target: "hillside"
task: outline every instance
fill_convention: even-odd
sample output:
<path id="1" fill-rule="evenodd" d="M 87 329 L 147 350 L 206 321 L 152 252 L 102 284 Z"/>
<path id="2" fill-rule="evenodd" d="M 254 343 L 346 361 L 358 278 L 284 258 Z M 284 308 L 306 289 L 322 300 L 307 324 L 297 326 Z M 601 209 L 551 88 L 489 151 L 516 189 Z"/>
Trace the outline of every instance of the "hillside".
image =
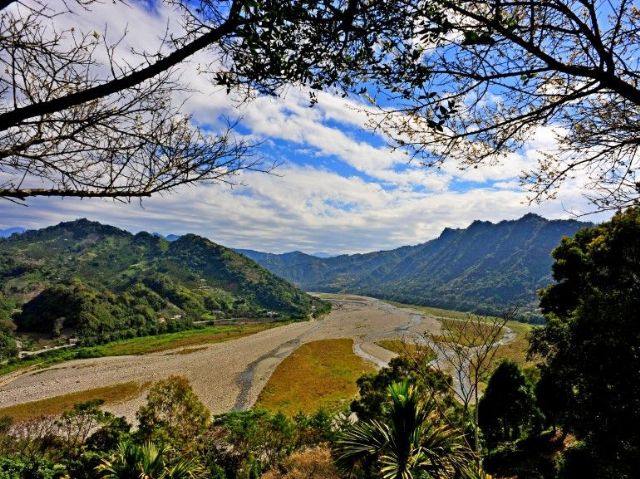
<path id="1" fill-rule="evenodd" d="M 489 314 L 499 313 L 509 306 L 518 305 L 521 309 L 521 319 L 535 321 L 538 317 L 536 291 L 551 282 L 552 251 L 564 236 L 571 236 L 579 229 L 591 225 L 573 220 L 547 220 L 535 214 L 528 214 L 517 220 L 494 223 L 475 221 L 466 229 L 445 229 L 438 238 L 419 245 L 402 247 L 392 250 L 324 258 L 319 258 L 299 252 L 272 254 L 246 250 L 239 251 L 279 276 L 288 279 L 306 291 L 346 292 L 369 295 L 397 301 Z"/>
<path id="2" fill-rule="evenodd" d="M 275 312 L 282 318 L 305 318 L 319 302 L 286 281 L 279 278 L 249 259 L 229 249 L 194 235 L 185 235 L 172 242 L 145 232 L 134 235 L 116 228 L 83 219 L 25 233 L 0 240 L 0 319 L 6 327 L 11 317 L 20 331 L 42 333 L 55 336 L 65 332 L 79 335 L 86 343 L 185 328 L 195 320 L 238 317 L 263 317 L 269 312 Z"/>

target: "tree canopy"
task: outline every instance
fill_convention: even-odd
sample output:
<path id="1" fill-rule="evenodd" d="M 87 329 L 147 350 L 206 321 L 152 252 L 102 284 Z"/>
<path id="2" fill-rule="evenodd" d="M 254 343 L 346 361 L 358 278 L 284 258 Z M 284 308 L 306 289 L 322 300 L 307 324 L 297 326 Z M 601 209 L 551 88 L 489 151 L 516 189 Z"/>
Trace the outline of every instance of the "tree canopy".
<path id="1" fill-rule="evenodd" d="M 594 204 L 604 209 L 633 204 L 638 198 L 636 167 L 639 105 L 638 54 L 640 15 L 636 6 L 624 0 L 604 4 L 593 0 L 554 0 L 547 2 L 416 0 L 370 1 L 355 0 L 219 1 L 164 0 L 180 18 L 178 30 L 166 31 L 158 46 L 143 45 L 128 58 L 120 57 L 118 43 L 97 32 L 54 28 L 56 19 L 70 8 L 92 8 L 95 0 L 78 0 L 55 7 L 43 2 L 27 3 L 12 1 L 0 3 L 0 61 L 4 67 L 0 76 L 0 170 L 3 174 L 0 196 L 16 200 L 35 195 L 103 196 L 125 198 L 146 196 L 185 184 L 207 181 L 233 182 L 233 174 L 245 169 L 270 170 L 231 129 L 212 133 L 197 127 L 172 94 L 183 87 L 173 74 L 176 67 L 196 53 L 206 51 L 212 60 L 200 69 L 215 84 L 248 98 L 255 94 L 279 95 L 285 85 L 302 85 L 311 89 L 311 104 L 317 100 L 313 92 L 320 89 L 365 96 L 381 107 L 371 112 L 371 125 L 387 133 L 395 146 L 405 148 L 427 165 L 438 166 L 447 159 L 458 159 L 463 168 L 510 160 L 540 131 L 555 137 L 558 149 L 526 159 L 521 179 L 538 201 L 553 195 L 564 181 L 574 179 L 590 189 Z"/>
<path id="2" fill-rule="evenodd" d="M 615 215 L 611 221 L 577 233 L 575 237 L 565 239 L 554 252 L 554 275 L 558 283 L 542 291 L 541 306 L 547 318 L 547 326 L 535 333 L 531 349 L 545 358 L 541 381 L 545 386 L 538 391 L 543 409 L 550 407 L 549 416 L 585 442 L 581 455 L 595 457 L 598 468 L 590 473 L 598 477 L 633 477 L 636 473 L 639 458 L 640 394 L 640 335 L 637 322 L 637 312 L 640 305 L 640 283 L 637 273 L 640 268 L 640 209 L 633 208 Z"/>
<path id="3" fill-rule="evenodd" d="M 372 123 L 393 137 L 398 147 L 405 148 L 431 166 L 439 166 L 448 159 L 458 159 L 463 168 L 511 161 L 537 133 L 543 132 L 557 140 L 555 151 L 525 159 L 527 166 L 521 178 L 537 201 L 554 195 L 564 181 L 576 178 L 591 191 L 591 198 L 599 208 L 608 209 L 636 203 L 638 197 L 637 158 L 640 99 L 639 77 L 640 15 L 637 6 L 628 1 L 601 2 L 593 0 L 507 1 L 500 0 L 462 1 L 436 0 L 410 2 L 417 11 L 415 36 L 412 43 L 400 38 L 388 47 L 389 55 L 406 57 L 413 68 L 391 69 L 377 78 L 387 91 L 376 100 L 382 109 L 372 115 Z"/>

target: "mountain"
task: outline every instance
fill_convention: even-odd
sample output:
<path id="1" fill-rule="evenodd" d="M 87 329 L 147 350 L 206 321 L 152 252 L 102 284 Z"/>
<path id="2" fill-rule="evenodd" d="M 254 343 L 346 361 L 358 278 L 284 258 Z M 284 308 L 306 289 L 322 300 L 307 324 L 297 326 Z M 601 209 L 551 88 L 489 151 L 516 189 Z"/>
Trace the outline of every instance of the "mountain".
<path id="1" fill-rule="evenodd" d="M 245 250 L 241 252 L 277 275 L 289 280 L 306 291 L 346 292 L 369 295 L 402 302 L 496 315 L 509 306 L 519 305 L 520 319 L 534 321 L 538 319 L 536 290 L 552 282 L 551 270 L 552 260 L 551 253 L 563 236 L 573 236 L 579 229 L 593 225 L 573 220 L 549 220 L 534 214 L 528 214 L 517 220 L 498 222 L 475 221 L 465 229 L 446 228 L 439 237 L 426 243 L 385 251 L 321 258 L 299 252 L 274 254 Z"/>
<path id="2" fill-rule="evenodd" d="M 303 318 L 324 304 L 266 270 L 248 258 L 199 236 L 189 234 L 172 241 L 144 232 L 135 235 L 116 228 L 83 219 L 25 233 L 0 240 L 0 321 L 8 321 L 12 311 L 17 308 L 22 311 L 12 316 L 20 331 L 60 335 L 64 330 L 78 334 L 89 342 L 99 342 L 125 335 L 151 334 L 158 329 L 179 329 L 188 326 L 192 321 L 220 317 L 264 317 L 270 310 L 282 317 Z"/>
<path id="3" fill-rule="evenodd" d="M 162 238 L 168 241 L 174 241 L 180 238 L 180 236 L 179 235 L 171 234 L 166 235 L 166 236 L 162 234 L 157 232 L 152 232 L 154 233 L 150 233 L 154 236 Z"/>
<path id="4" fill-rule="evenodd" d="M 22 227 L 12 227 L 10 228 L 4 229 L 0 229 L 0 238 L 4 238 L 9 237 L 14 234 L 20 234 L 27 230 L 26 229 Z"/>

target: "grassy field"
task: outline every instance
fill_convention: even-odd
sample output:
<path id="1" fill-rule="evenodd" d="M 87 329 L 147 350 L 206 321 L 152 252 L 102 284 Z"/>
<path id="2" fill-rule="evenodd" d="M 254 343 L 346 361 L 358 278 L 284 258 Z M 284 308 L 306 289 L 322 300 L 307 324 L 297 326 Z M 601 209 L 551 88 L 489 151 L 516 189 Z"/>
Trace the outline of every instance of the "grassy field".
<path id="1" fill-rule="evenodd" d="M 527 351 L 529 347 L 529 336 L 533 327 L 529 324 L 512 321 L 507 323 L 507 327 L 515 332 L 515 339 L 509 343 L 499 347 L 494 358 L 494 364 L 497 366 L 502 360 L 507 359 L 512 360 L 525 368 L 535 366 L 539 361 L 527 359 Z"/>
<path id="2" fill-rule="evenodd" d="M 353 341 L 349 339 L 332 339 L 312 342 L 301 346 L 278 366 L 259 396 L 256 407 L 276 411 L 280 410 L 289 415 L 293 415 L 300 411 L 308 413 L 314 412 L 321 407 L 331 411 L 347 406 L 357 393 L 356 381 L 362 374 L 374 371 L 371 365 L 353 353 Z"/>
<path id="3" fill-rule="evenodd" d="M 468 313 L 432 307 L 424 306 L 412 305 L 390 301 L 384 301 L 400 308 L 411 309 L 418 311 L 426 315 L 434 317 L 438 319 L 464 319 L 468 317 Z"/>
<path id="4" fill-rule="evenodd" d="M 91 400 L 101 399 L 107 404 L 123 402 L 140 396 L 150 383 L 127 382 L 110 386 L 72 393 L 42 400 L 20 404 L 15 406 L 0 409 L 0 417 L 4 416 L 8 416 L 17 421 L 23 421 L 36 418 L 41 416 L 58 415 L 68 410 L 72 409 L 75 404 Z"/>
<path id="5" fill-rule="evenodd" d="M 82 358 L 127 355 L 138 355 L 206 344 L 216 343 L 236 339 L 262 331 L 284 323 L 258 323 L 235 326 L 214 326 L 152 336 L 147 336 L 117 341 L 93 347 L 63 349 L 39 356 L 10 363 L 0 367 L 0 376 L 22 369 L 37 367 L 44 367 L 67 360 Z"/>

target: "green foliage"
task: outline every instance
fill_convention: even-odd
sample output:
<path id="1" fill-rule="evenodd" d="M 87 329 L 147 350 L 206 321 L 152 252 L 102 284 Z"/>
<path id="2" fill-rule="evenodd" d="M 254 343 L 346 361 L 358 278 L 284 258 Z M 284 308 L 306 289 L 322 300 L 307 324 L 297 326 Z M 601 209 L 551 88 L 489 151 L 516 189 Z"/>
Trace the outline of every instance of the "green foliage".
<path id="1" fill-rule="evenodd" d="M 504 221 L 497 224 L 475 220 L 467 229 L 445 229 L 438 238 L 423 244 L 365 254 L 343 255 L 331 258 L 319 258 L 297 252 L 278 255 L 245 250 L 240 251 L 271 271 L 309 291 L 340 292 L 369 295 L 410 304 L 425 305 L 489 315 L 499 315 L 509 306 L 520 305 L 519 321 L 542 322 L 537 307 L 536 290 L 550 283 L 551 252 L 563 236 L 571 235 L 590 224 L 573 221 L 549 221 L 530 213 L 517 221 Z"/>
<path id="2" fill-rule="evenodd" d="M 171 446 L 182 453 L 192 452 L 196 446 L 209 421 L 209 412 L 193 391 L 187 379 L 177 376 L 172 376 L 155 384 L 149 392 L 146 404 L 140 408 L 137 414 L 137 418 L 139 422 L 139 433 L 144 440 Z"/>
<path id="3" fill-rule="evenodd" d="M 60 464 L 55 464 L 43 458 L 33 458 L 17 456 L 0 456 L 0 479 L 61 479 L 65 477 L 66 468 Z"/>
<path id="4" fill-rule="evenodd" d="M 447 474 L 462 478 L 471 477 L 471 457 L 462 437 L 458 432 L 442 422 L 436 411 L 435 402 L 422 402 L 416 388 L 405 381 L 391 384 L 387 390 L 390 400 L 389 406 L 383 415 L 376 419 L 357 422 L 345 431 L 344 435 L 337 441 L 336 450 L 339 465 L 346 470 L 352 470 L 356 467 L 368 467 L 373 459 L 381 477 L 385 479 L 406 479 L 434 477 L 441 477 Z"/>
<path id="5" fill-rule="evenodd" d="M 554 276 L 558 283 L 541 292 L 541 306 L 547 318 L 547 325 L 534 333 L 531 349 L 545 358 L 538 395 L 542 407 L 548 418 L 583 441 L 581 454 L 594 458 L 595 466 L 584 477 L 608 477 L 625 478 L 636 477 L 640 458 L 640 330 L 636 314 L 640 309 L 640 208 L 635 207 L 615 215 L 611 221 L 579 232 L 572 238 L 565 239 L 554 252 Z"/>
<path id="6" fill-rule="evenodd" d="M 234 317 L 263 318 L 271 310 L 282 319 L 292 318 L 303 319 L 312 313 L 326 309 L 327 304 L 313 298 L 239 254 L 194 235 L 186 235 L 173 242 L 144 233 L 133 234 L 84 219 L 5 238 L 0 245 L 0 329 L 11 331 L 10 317 L 15 307 L 23 309 L 13 317 L 21 332 L 37 332 L 55 336 L 77 335 L 83 344 L 95 344 L 120 339 L 181 330 L 191 327 L 192 321 Z"/>
<path id="7" fill-rule="evenodd" d="M 202 476 L 202 468 L 195 462 L 182 460 L 171 463 L 168 458 L 168 449 L 164 447 L 157 448 L 153 443 L 145 443 L 141 445 L 129 442 L 119 444 L 114 454 L 105 459 L 96 467 L 97 477 L 101 479 L 137 479 L 141 478 L 154 479 L 193 479 Z"/>
<path id="8" fill-rule="evenodd" d="M 206 460 L 207 467 L 213 477 L 236 479 L 252 477 L 277 466 L 285 457 L 295 451 L 320 444 L 334 441 L 337 433 L 334 418 L 321 410 L 312 415 L 298 414 L 293 419 L 281 413 L 271 413 L 265 410 L 253 410 L 244 412 L 233 412 L 217 418 L 206 437 L 202 440 L 201 454 Z"/>
<path id="9" fill-rule="evenodd" d="M 527 382 L 522 372 L 517 364 L 511 361 L 503 361 L 496 369 L 490 378 L 485 392 L 479 403 L 479 424 L 490 450 L 496 448 L 500 443 L 517 441 L 526 433 L 540 428 L 541 415 L 535 404 L 535 398 L 531 386 Z"/>
<path id="10" fill-rule="evenodd" d="M 388 366 L 372 374 L 366 374 L 358 378 L 359 398 L 351 402 L 351 411 L 357 414 L 359 420 L 370 420 L 381 416 L 390 399 L 388 388 L 395 383 L 407 381 L 414 385 L 416 391 L 425 397 L 431 396 L 443 403 L 444 407 L 452 407 L 454 403 L 453 399 L 449 394 L 449 385 L 451 378 L 439 371 L 416 362 L 405 356 L 399 356 L 392 359 Z"/>
<path id="11" fill-rule="evenodd" d="M 15 340 L 12 335 L 2 331 L 0 331 L 0 360 L 12 358 L 17 354 L 17 348 Z"/>
<path id="12" fill-rule="evenodd" d="M 488 452 L 484 458 L 483 465 L 486 471 L 494 477 L 516 477 L 524 479 L 557 479 L 559 467 L 558 459 L 565 447 L 562 440 L 552 433 L 544 433 L 540 435 L 533 435 L 518 441 L 505 443 Z"/>

